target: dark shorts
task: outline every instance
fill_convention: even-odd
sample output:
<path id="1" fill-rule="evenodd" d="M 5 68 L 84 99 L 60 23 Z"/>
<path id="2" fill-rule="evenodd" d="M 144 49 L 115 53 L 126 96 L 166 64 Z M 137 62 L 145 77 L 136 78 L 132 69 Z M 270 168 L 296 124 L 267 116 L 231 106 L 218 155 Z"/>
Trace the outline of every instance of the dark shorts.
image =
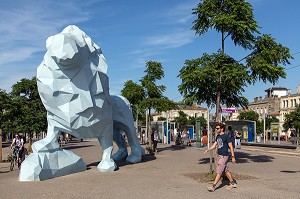
<path id="1" fill-rule="evenodd" d="M 216 171 L 216 173 L 222 175 L 223 172 L 227 172 L 228 171 L 228 167 L 227 164 L 229 156 L 220 156 L 219 154 L 218 159 Z"/>

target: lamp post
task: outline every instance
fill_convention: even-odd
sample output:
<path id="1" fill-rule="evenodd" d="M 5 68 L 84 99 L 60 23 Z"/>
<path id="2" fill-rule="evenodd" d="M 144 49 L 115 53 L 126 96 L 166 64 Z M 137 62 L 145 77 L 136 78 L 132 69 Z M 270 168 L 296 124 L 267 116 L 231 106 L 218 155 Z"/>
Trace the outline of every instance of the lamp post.
<path id="1" fill-rule="evenodd" d="M 166 112 L 166 143 L 164 144 L 168 144 L 168 135 L 169 137 L 168 132 L 168 117 L 169 115 L 167 110 Z"/>
<path id="2" fill-rule="evenodd" d="M 264 111 L 264 124 L 263 122 L 264 126 L 264 143 L 266 143 L 266 114 Z"/>

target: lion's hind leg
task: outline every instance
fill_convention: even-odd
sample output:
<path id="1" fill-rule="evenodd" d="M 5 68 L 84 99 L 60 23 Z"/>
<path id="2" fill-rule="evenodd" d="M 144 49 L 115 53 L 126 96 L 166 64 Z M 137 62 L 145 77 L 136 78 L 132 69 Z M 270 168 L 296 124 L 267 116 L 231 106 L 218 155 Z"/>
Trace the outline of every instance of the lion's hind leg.
<path id="1" fill-rule="evenodd" d="M 113 112 L 114 128 L 117 128 L 125 132 L 126 135 L 128 140 L 129 145 L 131 149 L 131 153 L 130 154 L 126 159 L 127 162 L 134 163 L 140 162 L 142 160 L 142 156 L 145 154 L 144 150 L 141 146 L 138 139 L 136 134 L 136 130 L 134 126 L 134 122 L 133 117 L 131 110 L 130 103 L 124 97 L 120 96 L 111 96 L 113 103 Z M 117 133 L 120 134 L 120 132 Z"/>
<path id="2" fill-rule="evenodd" d="M 114 124 L 113 139 L 115 143 L 116 143 L 118 147 L 118 151 L 112 155 L 112 159 L 116 161 L 121 160 L 125 160 L 127 158 L 128 154 L 126 143 L 124 138 L 121 133 L 120 128 L 115 127 L 118 125 Z"/>
<path id="3" fill-rule="evenodd" d="M 145 150 L 141 146 L 135 132 L 135 128 L 129 128 L 125 130 L 124 131 L 127 137 L 128 141 L 128 143 L 131 149 L 131 153 L 130 154 L 126 159 L 126 161 L 132 163 L 136 163 L 141 162 L 143 154 L 144 156 L 145 154 Z"/>

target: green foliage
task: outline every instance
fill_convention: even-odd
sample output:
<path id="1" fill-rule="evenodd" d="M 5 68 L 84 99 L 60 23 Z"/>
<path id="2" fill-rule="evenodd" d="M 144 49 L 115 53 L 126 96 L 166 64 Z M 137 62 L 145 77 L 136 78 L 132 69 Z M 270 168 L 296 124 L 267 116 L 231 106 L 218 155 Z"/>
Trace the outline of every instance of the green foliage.
<path id="1" fill-rule="evenodd" d="M 179 86 L 179 92 L 184 96 L 184 100 L 187 104 L 191 104 L 195 102 L 198 104 L 206 103 L 210 106 L 214 107 L 216 99 L 218 94 L 222 97 L 220 99 L 221 104 L 226 104 L 228 107 L 235 106 L 247 107 L 248 101 L 243 95 L 244 90 L 243 87 L 246 86 L 246 81 L 250 79 L 243 65 L 240 64 L 230 57 L 225 54 L 219 52 L 211 55 L 205 54 L 200 58 L 193 60 L 186 60 L 185 65 L 180 71 L 179 76 L 183 82 Z"/>
<path id="2" fill-rule="evenodd" d="M 157 85 L 157 80 L 161 80 L 164 76 L 164 72 L 162 66 L 160 62 L 152 61 L 146 62 L 145 76 L 140 79 L 141 85 L 135 83 L 131 80 L 127 81 L 124 86 L 121 92 L 124 97 L 126 97 L 133 106 L 134 107 L 136 106 L 143 110 L 149 110 L 154 109 L 159 112 L 164 111 L 170 110 L 176 108 L 177 104 L 162 95 L 166 88 L 164 85 Z"/>
<path id="3" fill-rule="evenodd" d="M 207 120 L 202 116 L 196 118 L 194 117 L 189 117 L 188 121 L 188 125 L 191 125 L 196 126 L 196 121 L 199 120 L 200 122 L 200 126 L 202 127 L 207 126 Z"/>
<path id="4" fill-rule="evenodd" d="M 254 83 L 258 80 L 262 80 L 265 83 L 269 82 L 273 84 L 277 83 L 280 77 L 285 78 L 286 74 L 283 67 L 279 64 L 285 65 L 290 63 L 288 59 L 291 59 L 292 57 L 290 54 L 289 49 L 275 42 L 275 39 L 271 37 L 271 35 L 264 34 L 264 35 L 257 37 L 255 43 L 254 50 L 246 59 L 246 65 L 249 71 L 248 71 L 251 77 L 251 82 Z"/>
<path id="5" fill-rule="evenodd" d="M 166 121 L 166 118 L 164 117 L 158 117 L 158 121 Z"/>
<path id="6" fill-rule="evenodd" d="M 221 47 L 219 52 L 211 55 L 205 54 L 199 59 L 190 60 L 186 60 L 185 65 L 180 71 L 179 77 L 183 80 L 179 88 L 179 92 L 183 95 L 185 103 L 190 104 L 195 102 L 198 104 L 205 103 L 209 106 L 216 107 L 216 120 L 220 121 L 220 105 L 233 106 L 238 106 L 246 108 L 248 103 L 247 99 L 243 97 L 244 88 L 249 84 L 253 84 L 258 81 L 269 82 L 275 84 L 281 78 L 285 78 L 286 74 L 282 65 L 291 64 L 288 60 L 293 57 L 290 54 L 289 49 L 279 44 L 269 35 L 265 34 L 260 37 L 259 27 L 254 19 L 253 10 L 251 4 L 242 0 L 202 0 L 197 7 L 193 9 L 193 14 L 197 16 L 193 23 L 192 29 L 199 35 L 204 35 L 208 30 L 213 29 L 221 34 Z M 231 57 L 225 54 L 225 40 L 230 37 L 236 46 L 240 46 L 247 50 L 251 50 L 250 54 L 238 61 Z"/>
<path id="7" fill-rule="evenodd" d="M 252 111 L 241 112 L 238 117 L 239 120 L 248 120 L 255 121 L 256 123 L 256 130 L 257 134 L 260 134 L 264 132 L 264 130 L 263 121 L 260 121 L 259 118 L 259 114 L 257 112 L 250 110 Z"/>
<path id="8" fill-rule="evenodd" d="M 138 118 L 145 118 L 145 111 L 141 111 L 140 104 L 144 99 L 146 95 L 146 94 L 143 87 L 140 85 L 136 83 L 131 80 L 125 82 L 124 87 L 121 91 L 121 95 L 125 97 L 130 103 L 132 106 L 132 111 L 135 121 L 138 114 Z"/>
<path id="9" fill-rule="evenodd" d="M 41 131 L 47 129 L 46 111 L 42 103 L 38 93 L 37 86 L 36 78 L 35 77 L 30 80 L 28 79 L 21 79 L 21 81 L 13 85 L 13 89 L 11 93 L 7 95 L 6 102 L 4 107 L 5 111 L 2 115 L 2 127 L 5 131 L 9 132 L 29 133 L 31 139 L 33 133 Z"/>
<path id="10" fill-rule="evenodd" d="M 270 129 L 271 127 L 271 123 L 279 122 L 279 119 L 273 116 L 274 117 L 266 117 L 266 123 L 265 121 L 266 129 Z"/>
<path id="11" fill-rule="evenodd" d="M 251 110 L 251 111 L 242 112 L 238 115 L 238 119 L 241 120 L 245 120 L 258 121 L 259 119 L 259 114 L 256 112 Z"/>
<path id="12" fill-rule="evenodd" d="M 254 40 L 254 33 L 259 33 L 258 29 L 259 27 L 254 19 L 253 10 L 251 4 L 242 0 L 203 0 L 198 5 L 198 7 L 193 9 L 193 14 L 197 15 L 197 19 L 193 21 L 194 26 L 191 28 L 196 31 L 196 34 L 203 35 L 210 29 L 214 29 L 218 32 L 222 32 L 222 42 L 229 36 L 230 36 L 235 45 L 239 45 L 246 49 L 252 49 L 252 43 Z"/>
<path id="13" fill-rule="evenodd" d="M 283 126 L 286 130 L 290 128 L 294 128 L 295 129 L 297 134 L 299 134 L 300 126 L 300 106 L 297 106 L 296 109 L 288 114 L 285 115 L 285 120 Z"/>
<path id="14" fill-rule="evenodd" d="M 153 61 L 150 61 L 146 62 L 146 70 L 144 71 L 146 74 L 140 81 L 142 86 L 145 90 L 147 98 L 150 99 L 158 99 L 163 97 L 163 92 L 165 91 L 166 87 L 163 85 L 156 85 L 156 81 L 162 79 L 164 76 L 164 72 L 162 66 L 160 62 Z"/>
<path id="15" fill-rule="evenodd" d="M 5 108 L 6 110 L 9 103 L 9 96 L 5 91 L 0 89 L 0 128 L 3 128 L 3 123 L 5 120 Z"/>
<path id="16" fill-rule="evenodd" d="M 135 105 L 138 104 L 144 99 L 146 94 L 145 93 L 144 88 L 140 85 L 136 83 L 135 83 L 131 80 L 125 82 L 124 87 L 121 91 L 121 95 L 127 98 L 130 103 Z"/>
<path id="17" fill-rule="evenodd" d="M 188 123 L 188 115 L 182 111 L 177 112 L 179 113 L 179 116 L 174 118 L 174 120 L 176 124 L 176 126 L 180 128 L 181 126 L 189 124 Z"/>

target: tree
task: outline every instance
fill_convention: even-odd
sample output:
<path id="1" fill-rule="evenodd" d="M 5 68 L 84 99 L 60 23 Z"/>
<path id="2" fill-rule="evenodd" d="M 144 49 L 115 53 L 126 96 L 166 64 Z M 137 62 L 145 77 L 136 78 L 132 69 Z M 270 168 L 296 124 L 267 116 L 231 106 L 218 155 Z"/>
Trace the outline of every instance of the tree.
<path id="1" fill-rule="evenodd" d="M 170 100 L 162 94 L 166 88 L 164 85 L 156 85 L 157 81 L 162 79 L 164 77 L 164 73 L 163 68 L 160 62 L 152 61 L 147 61 L 146 64 L 146 68 L 144 72 L 147 73 L 140 80 L 141 85 L 136 84 L 132 81 L 127 81 L 127 85 L 126 82 L 122 91 L 122 95 L 127 98 L 133 104 L 138 104 L 139 107 L 148 111 L 148 118 L 145 118 L 149 121 L 148 124 L 150 124 L 151 117 L 151 109 L 154 109 L 159 112 L 164 111 L 170 110 L 176 107 L 176 103 Z M 147 127 L 148 131 L 148 138 L 152 138 L 151 137 L 150 125 Z M 152 146 L 151 139 L 149 139 L 149 144 L 151 148 Z M 136 94 L 138 99 L 136 102 L 134 99 Z"/>
<path id="2" fill-rule="evenodd" d="M 159 116 L 157 120 L 160 121 L 166 121 L 167 118 L 160 116 L 160 118 Z"/>
<path id="3" fill-rule="evenodd" d="M 138 118 L 143 117 L 144 115 L 144 111 L 139 111 L 140 109 L 140 104 L 145 97 L 146 95 L 143 87 L 140 85 L 136 83 L 131 80 L 129 80 L 125 82 L 124 87 L 121 91 L 121 95 L 128 99 L 128 100 L 132 106 L 134 118 L 137 120 L 137 124 L 138 122 Z"/>
<path id="4" fill-rule="evenodd" d="M 7 93 L 6 92 L 6 91 L 0 89 L 0 128 L 3 128 L 3 125 L 2 127 L 5 118 L 3 117 L 6 109 L 7 109 L 7 106 L 9 102 L 9 97 Z"/>
<path id="5" fill-rule="evenodd" d="M 39 96 L 37 88 L 37 80 L 34 76 L 31 80 L 25 78 L 20 80 L 20 81 L 13 85 L 11 95 L 11 101 L 6 112 L 10 127 L 12 129 L 16 132 L 24 132 L 29 134 L 29 141 L 31 146 L 33 133 L 36 132 L 36 133 L 41 131 L 46 130 L 47 126 L 46 111 Z"/>
<path id="6" fill-rule="evenodd" d="M 241 112 L 238 117 L 239 120 L 248 120 L 255 121 L 256 123 L 256 130 L 257 134 L 260 134 L 264 132 L 263 122 L 259 120 L 259 114 L 257 112 L 250 110 L 252 111 Z"/>
<path id="7" fill-rule="evenodd" d="M 2 135 L 3 137 L 2 130 L 2 125 L 3 121 L 4 117 L 3 119 L 3 114 L 5 111 L 5 107 L 8 100 L 8 98 L 7 93 L 3 90 L 0 89 L 0 140 L 1 138 L 0 143 L 0 162 L 2 162 Z"/>
<path id="8" fill-rule="evenodd" d="M 176 126 L 180 128 L 184 125 L 187 125 L 188 123 L 188 115 L 182 111 L 177 112 L 179 113 L 179 116 L 174 118 L 174 120 L 176 124 Z"/>
<path id="9" fill-rule="evenodd" d="M 279 119 L 273 116 L 271 117 L 266 117 L 265 126 L 266 124 L 265 128 L 266 126 L 266 129 L 270 129 L 271 127 L 271 123 L 274 123 L 279 122 Z"/>
<path id="10" fill-rule="evenodd" d="M 207 120 L 202 116 L 196 118 L 194 117 L 189 117 L 188 124 L 191 125 L 196 126 L 196 121 L 198 120 L 200 122 L 200 126 L 202 127 L 207 126 Z"/>
<path id="11" fill-rule="evenodd" d="M 245 120 L 258 121 L 259 119 L 259 114 L 256 112 L 251 110 L 249 111 L 242 112 L 238 115 L 238 119 L 241 120 Z"/>
<path id="12" fill-rule="evenodd" d="M 290 64 L 289 59 L 293 57 L 290 54 L 289 49 L 275 42 L 274 38 L 266 34 L 260 36 L 259 27 L 254 19 L 253 10 L 251 4 L 242 0 L 202 0 L 198 7 L 193 9 L 193 13 L 198 18 L 194 20 L 192 29 L 200 36 L 205 34 L 208 30 L 213 29 L 221 34 L 221 43 L 220 50 L 216 53 L 209 55 L 205 53 L 201 58 L 192 60 L 186 60 L 185 65 L 180 71 L 179 77 L 183 80 L 178 90 L 184 97 L 184 101 L 189 104 L 193 102 L 201 103 L 205 102 L 212 107 L 216 106 L 216 120 L 220 122 L 220 105 L 247 107 L 248 101 L 242 95 L 245 86 L 249 84 L 254 84 L 258 81 L 269 82 L 275 84 L 279 78 L 285 78 L 286 74 L 282 65 Z M 225 42 L 229 37 L 233 41 L 234 45 L 239 46 L 251 52 L 246 56 L 238 61 L 225 53 Z"/>
<path id="13" fill-rule="evenodd" d="M 300 123 L 300 106 L 298 105 L 295 110 L 285 115 L 285 120 L 283 126 L 286 130 L 293 128 L 295 129 L 297 137 L 299 137 Z"/>

